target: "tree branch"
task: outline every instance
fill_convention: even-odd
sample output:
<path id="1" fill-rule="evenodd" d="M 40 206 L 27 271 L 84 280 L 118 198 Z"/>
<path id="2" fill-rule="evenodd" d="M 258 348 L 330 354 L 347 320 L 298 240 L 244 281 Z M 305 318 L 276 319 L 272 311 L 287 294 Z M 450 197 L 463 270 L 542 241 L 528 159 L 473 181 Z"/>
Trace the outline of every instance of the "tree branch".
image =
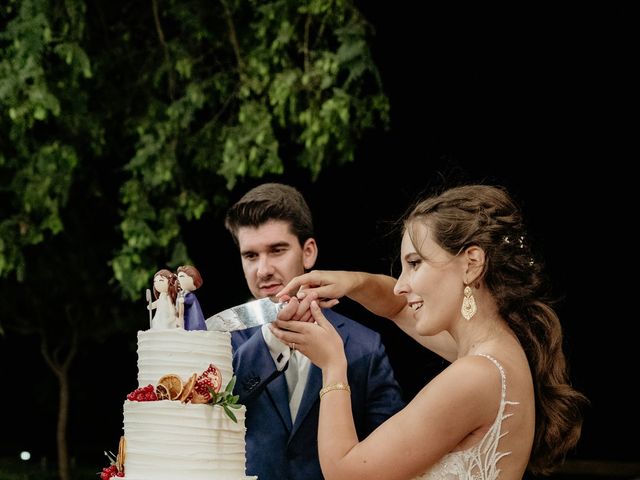
<path id="1" fill-rule="evenodd" d="M 169 97 L 173 102 L 175 95 L 175 86 L 176 84 L 174 70 L 170 58 L 168 46 L 166 42 L 160 21 L 157 0 L 151 0 L 153 9 L 154 21 L 157 34 L 161 45 L 163 49 L 168 75 L 168 93 Z"/>
<path id="2" fill-rule="evenodd" d="M 306 17 L 304 29 L 303 56 L 304 54 L 304 70 L 306 74 L 309 70 L 309 35 L 311 20 L 311 16 L 309 13 Z"/>
<path id="3" fill-rule="evenodd" d="M 229 32 L 229 39 L 232 46 L 238 67 L 239 72 L 241 76 L 244 69 L 244 61 L 243 63 L 240 47 L 237 38 L 236 32 L 231 13 L 226 0 L 220 0 L 223 7 L 224 12 Z"/>

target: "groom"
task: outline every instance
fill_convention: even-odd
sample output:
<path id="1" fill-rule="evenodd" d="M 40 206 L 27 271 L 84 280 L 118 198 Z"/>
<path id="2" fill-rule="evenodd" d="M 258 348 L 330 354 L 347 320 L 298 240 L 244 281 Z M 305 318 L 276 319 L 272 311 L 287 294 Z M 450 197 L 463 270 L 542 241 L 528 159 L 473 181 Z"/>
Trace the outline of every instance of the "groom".
<path id="1" fill-rule="evenodd" d="M 318 458 L 317 437 L 319 410 L 319 392 L 322 385 L 321 371 L 304 356 L 273 336 L 268 325 L 232 332 L 233 364 L 237 380 L 235 391 L 247 408 L 246 421 L 247 475 L 257 475 L 260 480 L 322 480 L 322 475 Z M 225 224 L 239 248 L 242 265 L 247 285 L 255 298 L 272 297 L 293 278 L 312 268 L 318 255 L 318 249 L 314 236 L 311 212 L 301 193 L 288 185 L 267 183 L 250 190 L 227 213 Z M 336 328 L 344 341 L 355 424 L 359 438 L 363 438 L 405 405 L 379 334 L 331 310 L 326 309 L 322 312 Z"/>

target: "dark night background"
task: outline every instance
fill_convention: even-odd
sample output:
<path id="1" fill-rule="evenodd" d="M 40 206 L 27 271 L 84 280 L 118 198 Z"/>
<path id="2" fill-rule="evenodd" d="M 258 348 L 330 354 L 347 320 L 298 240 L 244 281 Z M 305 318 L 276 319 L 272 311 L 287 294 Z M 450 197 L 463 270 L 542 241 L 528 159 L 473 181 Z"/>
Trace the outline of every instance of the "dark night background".
<path id="1" fill-rule="evenodd" d="M 625 189 L 623 158 L 614 154 L 608 137 L 606 105 L 615 94 L 601 70 L 610 68 L 598 28 L 582 27 L 578 16 L 556 12 L 519 12 L 507 21 L 475 22 L 474 12 L 458 13 L 425 10 L 420 13 L 393 8 L 386 2 L 363 3 L 361 7 L 376 29 L 372 47 L 392 109 L 390 131 L 372 131 L 361 143 L 355 164 L 325 169 L 316 183 L 294 169 L 275 179 L 300 187 L 314 212 L 320 253 L 317 269 L 354 269 L 390 273 L 397 249 L 398 234 L 390 233 L 394 222 L 420 193 L 465 180 L 505 185 L 525 210 L 531 242 L 545 261 L 565 331 L 567 352 L 575 386 L 589 396 L 582 439 L 572 458 L 638 462 L 637 441 L 623 441 L 619 436 L 636 435 L 638 424 L 636 406 L 626 384 L 619 381 L 625 365 L 635 365 L 631 335 L 617 330 L 637 322 L 637 313 L 629 315 L 635 300 L 634 283 L 613 275 L 614 268 L 624 269 L 625 230 L 607 210 L 620 210 L 617 192 Z M 81 462 L 102 466 L 104 450 L 116 449 L 122 426 L 122 403 L 126 394 L 136 387 L 136 336 L 124 335 L 105 344 L 81 351 L 74 371 L 69 439 L 71 453 Z M 37 346 L 27 339 L 8 345 L 0 351 L 2 373 L 13 372 L 27 351 L 29 370 L 4 385 L 4 440 L 0 441 L 2 456 L 12 456 L 24 448 L 54 460 L 57 396 L 34 402 L 42 408 L 34 413 L 29 397 L 51 395 L 56 381 L 37 354 Z M 237 252 L 219 217 L 211 215 L 184 229 L 192 258 L 205 280 L 197 294 L 206 316 L 249 299 Z M 409 399 L 444 363 L 409 340 L 393 327 L 344 300 L 338 308 L 381 332 L 399 380 Z M 140 330 L 149 325 L 142 291 L 139 306 Z M 236 201 L 256 181 L 238 185 L 231 198 Z"/>

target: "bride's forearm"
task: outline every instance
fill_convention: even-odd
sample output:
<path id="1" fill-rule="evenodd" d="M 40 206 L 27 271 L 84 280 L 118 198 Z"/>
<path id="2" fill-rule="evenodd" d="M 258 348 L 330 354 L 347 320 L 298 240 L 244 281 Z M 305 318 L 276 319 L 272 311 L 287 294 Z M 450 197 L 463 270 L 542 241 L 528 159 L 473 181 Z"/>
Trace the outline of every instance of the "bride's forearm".
<path id="1" fill-rule="evenodd" d="M 395 279 L 389 276 L 380 274 L 374 274 L 363 272 L 353 272 L 355 277 L 354 286 L 347 296 L 361 305 L 376 315 L 394 320 L 402 311 L 406 306 L 406 302 L 405 298 L 394 294 Z"/>

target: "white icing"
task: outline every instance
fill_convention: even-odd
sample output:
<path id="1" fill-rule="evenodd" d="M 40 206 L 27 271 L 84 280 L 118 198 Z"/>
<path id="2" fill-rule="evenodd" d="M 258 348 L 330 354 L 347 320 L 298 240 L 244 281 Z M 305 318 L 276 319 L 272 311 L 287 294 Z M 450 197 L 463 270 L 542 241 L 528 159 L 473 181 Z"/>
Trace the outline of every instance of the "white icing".
<path id="1" fill-rule="evenodd" d="M 239 423 L 234 423 L 219 406 L 200 404 L 183 404 L 178 401 L 167 400 L 146 402 L 139 402 L 126 400 L 124 404 L 124 425 L 126 444 L 125 472 L 127 480 L 174 480 L 178 479 L 201 480 L 245 479 L 245 406 L 233 410 Z"/>
<path id="2" fill-rule="evenodd" d="M 138 332 L 138 386 L 143 387 L 151 384 L 155 386 L 162 376 L 168 374 L 177 374 L 185 383 L 194 372 L 200 375 L 212 363 L 219 369 L 222 375 L 222 386 L 226 386 L 232 377 L 232 354 L 229 332 L 209 331 L 188 331 L 181 329 L 155 329 Z"/>

